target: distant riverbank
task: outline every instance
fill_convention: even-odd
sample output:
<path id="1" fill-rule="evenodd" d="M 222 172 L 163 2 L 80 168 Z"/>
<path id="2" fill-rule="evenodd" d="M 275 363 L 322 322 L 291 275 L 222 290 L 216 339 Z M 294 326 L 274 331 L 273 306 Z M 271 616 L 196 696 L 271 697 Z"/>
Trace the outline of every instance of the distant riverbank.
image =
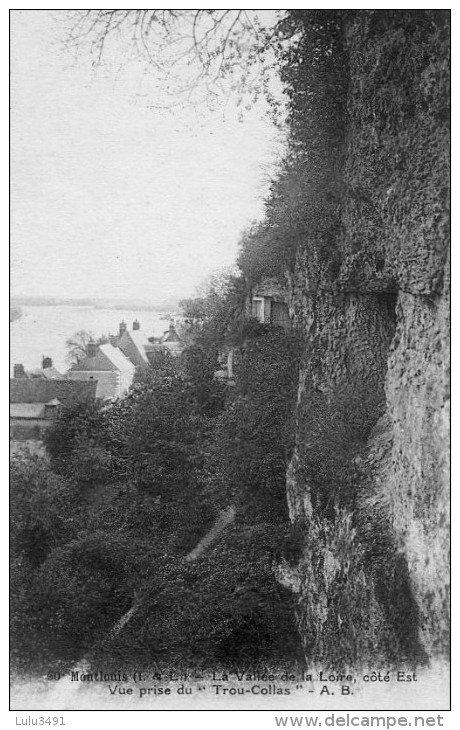
<path id="1" fill-rule="evenodd" d="M 21 306 L 52 306 L 93 307 L 99 309 L 110 309 L 120 311 L 152 311 L 162 313 L 176 310 L 178 306 L 178 298 L 169 298 L 159 302 L 154 303 L 139 299 L 137 300 L 124 300 L 108 298 L 61 298 L 42 296 L 20 296 L 11 298 L 11 305 L 20 309 Z"/>

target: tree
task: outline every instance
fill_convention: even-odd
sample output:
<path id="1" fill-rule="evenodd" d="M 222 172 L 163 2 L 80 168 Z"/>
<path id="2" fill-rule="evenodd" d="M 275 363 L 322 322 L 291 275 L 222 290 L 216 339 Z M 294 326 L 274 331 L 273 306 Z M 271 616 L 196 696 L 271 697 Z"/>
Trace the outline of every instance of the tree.
<path id="1" fill-rule="evenodd" d="M 181 333 L 185 341 L 189 344 L 197 344 L 216 358 L 223 345 L 232 344 L 234 340 L 238 340 L 245 321 L 244 310 L 246 297 L 248 293 L 245 279 L 241 275 L 223 271 L 211 276 L 202 289 L 201 296 L 194 299 L 187 299 L 179 302 L 184 320 L 184 325 Z"/>
<path id="2" fill-rule="evenodd" d="M 71 483 L 61 476 L 53 472 L 47 459 L 29 454 L 23 454 L 12 457 L 10 468 L 10 600 L 10 622 L 12 658 L 18 668 L 23 664 L 29 672 L 46 652 L 46 647 L 37 633 L 36 584 L 37 575 L 53 551 L 75 535 L 78 522 L 79 505 Z"/>
<path id="3" fill-rule="evenodd" d="M 42 457 L 22 454 L 14 457 L 11 462 L 10 474 L 11 486 L 11 502 L 10 506 L 11 526 L 10 536 L 13 557 L 20 558 L 33 568 L 40 564 L 46 557 L 50 549 L 60 543 L 72 529 L 72 519 L 75 515 L 77 506 L 70 482 L 53 472 L 47 459 Z"/>
<path id="4" fill-rule="evenodd" d="M 264 55 L 272 37 L 278 11 L 260 13 L 254 10 L 187 10 L 136 9 L 128 10 L 75 10 L 66 12 L 67 31 L 66 46 L 77 51 L 88 48 L 95 63 L 100 64 L 105 56 L 110 56 L 111 43 L 121 44 L 126 52 L 133 50 L 156 72 L 161 90 L 169 105 L 206 100 L 207 104 L 222 92 L 236 91 L 241 96 L 249 91 L 256 95 L 267 81 L 268 66 L 264 62 Z"/>
<path id="5" fill-rule="evenodd" d="M 66 340 L 66 345 L 68 352 L 68 359 L 72 364 L 76 364 L 86 357 L 88 354 L 88 345 L 94 342 L 98 345 L 109 343 L 109 339 L 107 335 L 102 335 L 96 339 L 95 339 L 93 334 L 84 330 L 79 330 L 71 337 Z"/>

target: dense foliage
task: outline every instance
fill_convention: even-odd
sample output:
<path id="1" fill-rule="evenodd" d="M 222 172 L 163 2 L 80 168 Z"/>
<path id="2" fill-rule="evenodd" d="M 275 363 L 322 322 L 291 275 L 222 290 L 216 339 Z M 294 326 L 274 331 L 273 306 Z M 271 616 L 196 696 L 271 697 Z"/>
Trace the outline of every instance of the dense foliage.
<path id="1" fill-rule="evenodd" d="M 275 580 L 275 553 L 288 527 L 284 482 L 290 444 L 288 417 L 295 391 L 296 349 L 292 338 L 277 328 L 256 327 L 241 347 L 238 382 L 233 388 L 216 380 L 206 341 L 220 326 L 211 315 L 202 324 L 200 335 L 179 359 L 161 353 L 154 367 L 139 371 L 127 397 L 109 406 L 98 403 L 65 409 L 46 436 L 47 457 L 14 459 L 12 472 L 14 617 L 13 641 L 18 661 L 28 667 L 51 657 L 68 663 L 82 656 L 103 656 L 105 660 L 186 663 L 278 662 L 296 659 L 299 645 L 290 598 Z M 188 556 L 212 528 L 223 509 L 234 507 L 237 518 L 191 562 Z M 122 631 L 114 633 L 113 626 L 134 605 L 136 614 Z"/>

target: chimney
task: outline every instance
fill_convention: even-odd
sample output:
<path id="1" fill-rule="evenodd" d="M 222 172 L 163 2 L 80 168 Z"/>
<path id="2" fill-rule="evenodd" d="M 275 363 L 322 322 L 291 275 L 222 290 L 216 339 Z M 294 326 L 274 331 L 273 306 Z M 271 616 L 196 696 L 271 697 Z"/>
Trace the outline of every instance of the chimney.
<path id="1" fill-rule="evenodd" d="M 51 368 L 53 364 L 51 359 L 52 358 L 43 356 L 42 359 L 42 367 L 43 371 L 45 369 Z"/>
<path id="2" fill-rule="evenodd" d="M 119 336 L 121 337 L 126 330 L 127 330 L 127 326 L 125 322 L 123 320 L 119 325 Z"/>
<path id="3" fill-rule="evenodd" d="M 14 364 L 14 369 L 13 367 L 14 374 L 14 378 L 17 379 L 21 378 L 25 378 L 26 376 L 23 364 Z"/>
<path id="4" fill-rule="evenodd" d="M 97 355 L 98 349 L 99 347 L 97 343 L 93 341 L 89 341 L 87 345 L 87 356 L 90 357 L 94 357 Z"/>
<path id="5" fill-rule="evenodd" d="M 140 324 L 138 320 L 136 319 L 133 323 L 132 329 L 134 330 L 132 331 L 140 330 Z"/>

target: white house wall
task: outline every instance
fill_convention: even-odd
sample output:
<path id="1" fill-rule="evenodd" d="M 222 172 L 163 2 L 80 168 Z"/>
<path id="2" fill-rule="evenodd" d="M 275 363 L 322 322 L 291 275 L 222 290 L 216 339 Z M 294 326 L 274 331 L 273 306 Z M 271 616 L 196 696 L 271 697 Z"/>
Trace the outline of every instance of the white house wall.
<path id="1" fill-rule="evenodd" d="M 70 380 L 88 381 L 93 380 L 97 381 L 96 398 L 104 400 L 118 398 L 122 393 L 119 371 L 76 371 L 69 370 L 67 375 Z"/>

